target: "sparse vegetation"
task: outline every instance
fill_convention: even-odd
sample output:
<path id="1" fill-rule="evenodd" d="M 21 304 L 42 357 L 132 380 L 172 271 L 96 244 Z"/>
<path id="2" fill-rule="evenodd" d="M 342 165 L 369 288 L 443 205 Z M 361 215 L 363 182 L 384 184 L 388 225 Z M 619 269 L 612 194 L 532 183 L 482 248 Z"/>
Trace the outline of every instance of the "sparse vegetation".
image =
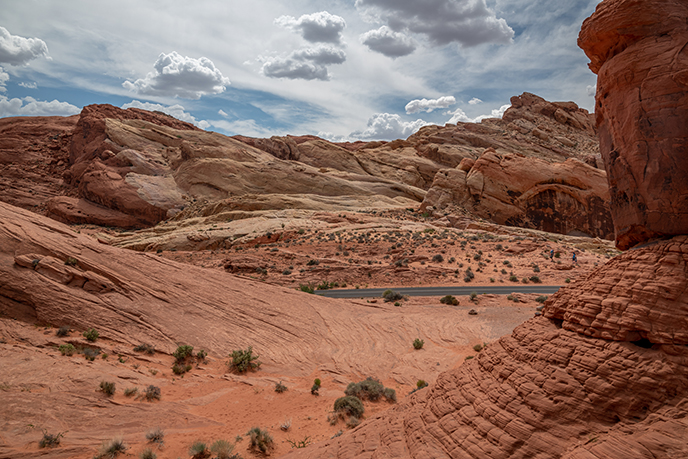
<path id="1" fill-rule="evenodd" d="M 542 283 L 541 279 L 537 276 L 534 275 L 529 278 L 530 281 L 534 283 Z"/>
<path id="2" fill-rule="evenodd" d="M 437 254 L 433 256 L 432 259 L 433 262 L 440 263 L 444 261 L 444 257 L 441 254 Z"/>
<path id="3" fill-rule="evenodd" d="M 64 431 L 56 434 L 50 434 L 45 430 L 43 430 L 43 436 L 39 443 L 39 448 L 49 448 L 59 446 L 61 439 L 64 435 Z"/>
<path id="4" fill-rule="evenodd" d="M 136 352 L 141 352 L 150 355 L 154 355 L 155 353 L 155 347 L 151 345 L 142 343 L 134 347 L 133 350 Z"/>
<path id="5" fill-rule="evenodd" d="M 390 289 L 384 291 L 381 298 L 383 298 L 385 302 L 396 302 L 404 299 L 403 295 Z"/>
<path id="6" fill-rule="evenodd" d="M 416 390 L 421 389 L 428 386 L 428 383 L 424 380 L 421 379 L 417 381 L 416 386 Z"/>
<path id="7" fill-rule="evenodd" d="M 71 266 L 73 267 L 78 265 L 78 261 L 76 258 L 72 257 L 68 257 L 65 261 L 64 265 Z"/>
<path id="8" fill-rule="evenodd" d="M 286 392 L 288 390 L 287 386 L 283 385 L 280 380 L 280 382 L 276 383 L 275 388 L 275 392 L 280 393 Z"/>
<path id="9" fill-rule="evenodd" d="M 158 387 L 153 385 L 149 385 L 145 390 L 141 396 L 144 399 L 149 402 L 151 402 L 154 400 L 160 400 L 161 398 L 161 389 Z"/>
<path id="10" fill-rule="evenodd" d="M 315 289 L 312 285 L 308 284 L 301 284 L 300 283 L 299 288 L 302 292 L 313 294 L 315 290 Z"/>
<path id="11" fill-rule="evenodd" d="M 290 447 L 298 449 L 305 448 L 311 444 L 312 442 L 311 438 L 309 436 L 305 436 L 303 440 L 298 441 L 294 441 L 287 438 L 287 442 L 292 446 Z"/>
<path id="12" fill-rule="evenodd" d="M 268 430 L 263 430 L 258 427 L 254 427 L 248 432 L 249 438 L 249 449 L 253 451 L 259 451 L 266 455 L 270 449 L 272 449 L 274 445 L 274 441 L 271 435 L 266 431 Z"/>
<path id="13" fill-rule="evenodd" d="M 547 300 L 548 297 L 544 295 L 539 295 L 535 300 L 536 302 L 543 303 Z"/>
<path id="14" fill-rule="evenodd" d="M 196 354 L 196 358 L 198 362 L 205 362 L 207 355 L 208 355 L 206 351 L 202 349 Z"/>
<path id="15" fill-rule="evenodd" d="M 450 305 L 457 305 L 460 303 L 459 302 L 454 296 L 450 295 L 446 295 L 440 299 L 440 303 Z"/>
<path id="16" fill-rule="evenodd" d="M 98 453 L 94 457 L 94 459 L 113 459 L 122 454 L 126 452 L 127 447 L 122 438 L 116 438 L 104 442 L 99 449 Z"/>
<path id="17" fill-rule="evenodd" d="M 369 377 L 364 380 L 357 383 L 350 383 L 345 390 L 345 395 L 356 397 L 361 400 L 366 400 L 375 401 L 384 396 L 388 401 L 394 401 L 389 399 L 385 392 L 385 388 L 380 381 L 371 377 Z M 392 399 L 396 400 L 396 394 L 394 394 Z M 388 390 L 387 394 L 392 394 Z"/>
<path id="18" fill-rule="evenodd" d="M 182 375 L 192 369 L 192 365 L 188 364 L 183 364 L 175 363 L 172 368 L 173 373 L 177 375 Z"/>
<path id="19" fill-rule="evenodd" d="M 94 361 L 96 357 L 101 353 L 98 349 L 88 348 L 84 348 L 82 352 L 85 358 L 86 359 L 90 361 Z"/>
<path id="20" fill-rule="evenodd" d="M 150 448 L 146 448 L 140 453 L 139 458 L 142 459 L 157 459 L 157 454 Z"/>
<path id="21" fill-rule="evenodd" d="M 61 354 L 67 356 L 71 356 L 75 353 L 76 349 L 73 345 L 68 343 L 69 344 L 63 344 L 59 346 L 59 350 Z"/>
<path id="22" fill-rule="evenodd" d="M 148 431 L 145 436 L 148 441 L 152 443 L 156 443 L 160 446 L 162 446 L 164 442 L 164 431 L 159 426 Z"/>
<path id="23" fill-rule="evenodd" d="M 83 331 L 83 335 L 88 341 L 95 342 L 99 337 L 99 332 L 93 328 L 92 328 L 88 330 L 84 332 Z"/>
<path id="24" fill-rule="evenodd" d="M 251 346 L 246 350 L 235 350 L 230 355 L 229 370 L 238 373 L 244 373 L 257 370 L 260 366 L 261 362 L 257 360 L 260 357 L 257 355 L 253 355 L 253 351 Z"/>
<path id="25" fill-rule="evenodd" d="M 215 459 L 239 459 L 242 457 L 237 454 L 233 453 L 234 445 L 228 441 L 219 439 L 221 440 L 217 440 L 211 445 L 210 450 L 213 454 Z"/>
<path id="26" fill-rule="evenodd" d="M 68 336 L 71 331 L 71 328 L 67 326 L 61 326 L 56 332 L 56 336 L 59 337 L 63 337 Z"/>
<path id="27" fill-rule="evenodd" d="M 112 382 L 101 381 L 100 386 L 100 391 L 107 395 L 108 396 L 113 396 L 115 393 L 115 384 L 116 383 Z"/>
<path id="28" fill-rule="evenodd" d="M 311 394 L 316 395 L 316 396 L 320 394 L 318 392 L 321 386 L 321 380 L 318 378 L 316 378 L 312 387 L 311 388 Z"/>
<path id="29" fill-rule="evenodd" d="M 193 346 L 187 345 L 180 345 L 173 354 L 173 357 L 175 357 L 177 363 L 181 363 L 193 355 Z"/>
<path id="30" fill-rule="evenodd" d="M 127 388 L 124 390 L 124 394 L 126 397 L 130 397 L 138 394 L 138 387 L 135 387 L 131 388 Z"/>
<path id="31" fill-rule="evenodd" d="M 483 348 L 484 347 L 480 344 L 477 344 L 473 346 L 473 350 L 476 352 L 480 352 Z"/>
<path id="32" fill-rule="evenodd" d="M 475 302 L 477 300 L 477 296 L 478 296 L 477 292 L 474 291 L 470 293 L 470 300 Z"/>
<path id="33" fill-rule="evenodd" d="M 364 407 L 361 401 L 358 397 L 352 396 L 347 395 L 347 396 L 338 398 L 334 404 L 334 410 L 335 414 L 341 417 L 345 417 L 346 416 L 358 418 L 362 417 L 364 413 Z"/>
<path id="34" fill-rule="evenodd" d="M 423 348 L 424 344 L 424 340 L 422 340 L 418 338 L 416 338 L 413 343 L 413 345 L 414 349 L 419 350 Z"/>
<path id="35" fill-rule="evenodd" d="M 188 453 L 193 459 L 204 459 L 209 458 L 211 454 L 208 448 L 206 443 L 201 441 L 195 441 L 190 447 Z"/>

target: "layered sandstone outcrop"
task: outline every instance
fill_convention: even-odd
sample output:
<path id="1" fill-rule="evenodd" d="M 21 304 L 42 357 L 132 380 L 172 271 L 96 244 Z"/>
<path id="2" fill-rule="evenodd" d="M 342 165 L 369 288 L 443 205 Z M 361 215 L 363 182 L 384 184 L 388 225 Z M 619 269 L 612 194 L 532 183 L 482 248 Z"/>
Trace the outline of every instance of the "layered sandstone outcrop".
<path id="1" fill-rule="evenodd" d="M 591 60 L 590 68 L 598 75 L 596 102 L 596 114 L 599 127 L 601 152 L 608 172 L 617 245 L 622 251 L 648 239 L 688 233 L 688 78 L 688 21 L 688 3 L 680 0 L 659 1 L 622 0 L 601 2 L 594 16 L 583 24 L 578 43 Z"/>
<path id="2" fill-rule="evenodd" d="M 422 210 L 431 207 L 439 212 L 452 206 L 459 206 L 469 210 L 473 214 L 496 223 L 512 226 L 532 228 L 563 234 L 584 235 L 609 239 L 613 238 L 613 226 L 608 203 L 609 198 L 605 173 L 574 158 L 558 163 L 554 163 L 513 153 L 499 153 L 489 147 L 476 161 L 467 159 L 461 162 L 457 168 L 439 170 L 421 206 Z"/>
<path id="3" fill-rule="evenodd" d="M 682 201 L 688 164 L 680 158 L 685 155 L 685 129 L 688 113 L 674 102 L 687 100 L 688 88 L 678 86 L 681 72 L 669 74 L 667 64 L 680 65 L 686 48 L 688 7 L 684 2 L 642 2 L 635 0 L 604 0 L 582 29 L 580 42 L 592 58 L 592 69 L 600 72 L 597 99 L 605 159 L 612 194 L 611 211 L 615 218 L 618 247 L 631 249 L 592 272 L 584 281 L 562 289 L 547 301 L 542 316 L 531 319 L 457 369 L 442 374 L 434 385 L 411 396 L 406 403 L 375 417 L 349 433 L 285 457 L 294 458 L 530 458 L 558 458 L 575 459 L 688 457 L 688 417 L 688 295 L 688 228 L 681 226 L 687 207 Z M 676 205 L 668 205 L 672 193 L 678 193 Z M 659 203 L 667 204 L 659 214 Z"/>

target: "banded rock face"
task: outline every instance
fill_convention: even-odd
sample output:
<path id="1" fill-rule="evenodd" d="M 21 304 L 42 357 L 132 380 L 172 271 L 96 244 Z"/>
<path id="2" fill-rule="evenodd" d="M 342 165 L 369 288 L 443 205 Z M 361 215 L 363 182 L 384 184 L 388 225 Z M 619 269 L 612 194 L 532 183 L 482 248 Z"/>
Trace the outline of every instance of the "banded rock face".
<path id="1" fill-rule="evenodd" d="M 622 251 L 649 239 L 688 233 L 688 46 L 688 3 L 681 0 L 608 0 L 599 4 L 594 15 L 584 22 L 578 42 L 591 60 L 590 68 L 598 75 L 596 111 L 601 151 L 608 174 L 617 245 Z"/>
<path id="2" fill-rule="evenodd" d="M 529 158 L 513 153 L 499 153 L 490 147 L 472 165 L 469 159 L 462 161 L 457 168 L 439 171 L 420 208 L 424 209 L 430 206 L 439 210 L 455 204 L 480 217 L 497 223 L 512 226 L 533 228 L 562 234 L 585 235 L 609 239 L 613 238 L 613 226 L 608 204 L 609 196 L 604 172 L 580 161 L 572 158 L 562 162 L 551 163 L 537 158 Z"/>

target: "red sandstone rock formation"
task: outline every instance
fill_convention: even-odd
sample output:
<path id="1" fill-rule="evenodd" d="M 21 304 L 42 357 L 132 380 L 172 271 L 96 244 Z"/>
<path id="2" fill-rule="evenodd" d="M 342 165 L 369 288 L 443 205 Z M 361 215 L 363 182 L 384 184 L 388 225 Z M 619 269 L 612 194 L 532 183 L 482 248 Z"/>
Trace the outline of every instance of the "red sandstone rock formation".
<path id="1" fill-rule="evenodd" d="M 605 173 L 576 159 L 569 159 L 562 163 L 553 163 L 512 153 L 499 154 L 492 148 L 486 150 L 476 162 L 465 158 L 456 169 L 444 169 L 439 171 L 421 206 L 424 210 L 430 206 L 440 213 L 447 207 L 458 206 L 465 208 L 475 215 L 497 223 L 511 226 L 535 228 L 550 232 L 575 235 L 584 235 L 613 239 L 613 227 L 608 202 L 609 198 Z"/>
<path id="2" fill-rule="evenodd" d="M 647 239 L 688 233 L 688 54 L 688 21 L 688 3 L 681 0 L 607 0 L 598 5 L 596 13 L 583 24 L 578 43 L 591 60 L 590 68 L 598 75 L 596 114 L 599 127 L 601 150 L 608 173 L 617 245 L 621 249 L 627 249 Z"/>

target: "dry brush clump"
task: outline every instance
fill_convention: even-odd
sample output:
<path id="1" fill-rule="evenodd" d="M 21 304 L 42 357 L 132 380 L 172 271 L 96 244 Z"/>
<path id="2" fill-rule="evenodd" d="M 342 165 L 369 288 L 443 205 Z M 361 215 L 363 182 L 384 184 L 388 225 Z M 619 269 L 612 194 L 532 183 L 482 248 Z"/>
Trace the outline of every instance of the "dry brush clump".
<path id="1" fill-rule="evenodd" d="M 228 363 L 229 370 L 236 373 L 245 373 L 249 371 L 255 371 L 261 366 L 261 362 L 257 360 L 259 356 L 253 354 L 253 350 L 251 346 L 246 350 L 235 350 L 230 355 L 230 360 Z"/>

